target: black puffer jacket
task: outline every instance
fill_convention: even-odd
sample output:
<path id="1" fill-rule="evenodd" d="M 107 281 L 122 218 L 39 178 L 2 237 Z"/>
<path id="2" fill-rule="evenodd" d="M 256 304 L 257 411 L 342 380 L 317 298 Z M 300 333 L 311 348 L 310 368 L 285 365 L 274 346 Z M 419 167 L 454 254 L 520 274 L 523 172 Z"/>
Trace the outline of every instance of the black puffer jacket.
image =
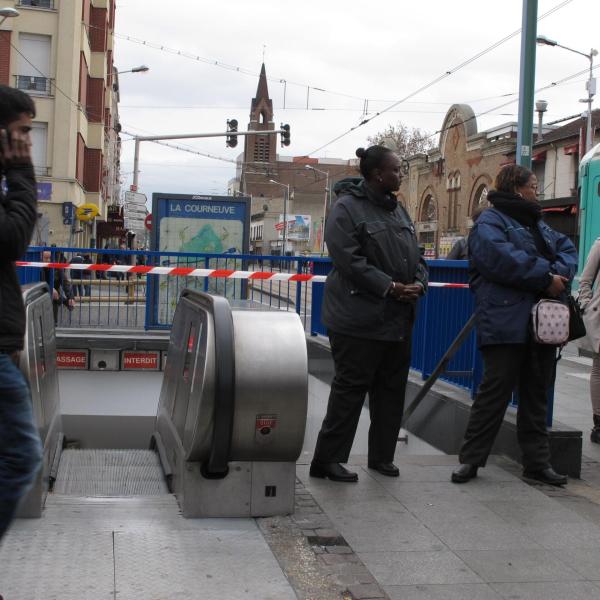
<path id="1" fill-rule="evenodd" d="M 326 222 L 325 235 L 328 250 L 333 262 L 333 268 L 325 284 L 322 319 L 327 328 L 335 332 L 361 338 L 390 341 L 399 341 L 410 335 L 415 314 L 415 302 L 400 302 L 386 295 L 393 280 L 404 284 L 421 283 L 425 292 L 427 287 L 427 266 L 421 257 L 412 222 L 407 212 L 392 196 L 379 196 L 363 181 L 358 183 L 348 182 L 343 186 Z"/>
<path id="2" fill-rule="evenodd" d="M 0 350 L 10 352 L 22 349 L 25 330 L 25 314 L 21 290 L 15 270 L 14 261 L 19 260 L 24 255 L 29 244 L 37 217 L 36 198 L 36 185 L 32 165 L 8 166 L 4 171 L 8 193 L 4 194 L 0 189 Z"/>

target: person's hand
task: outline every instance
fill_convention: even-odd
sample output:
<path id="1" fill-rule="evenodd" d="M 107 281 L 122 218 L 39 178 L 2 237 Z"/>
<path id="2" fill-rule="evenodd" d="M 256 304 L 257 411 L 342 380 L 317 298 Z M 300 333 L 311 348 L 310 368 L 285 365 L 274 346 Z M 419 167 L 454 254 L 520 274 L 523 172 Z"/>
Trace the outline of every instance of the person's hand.
<path id="1" fill-rule="evenodd" d="M 29 139 L 27 135 L 17 130 L 10 133 L 5 129 L 0 129 L 0 163 L 4 166 L 12 164 L 31 164 L 31 151 Z"/>
<path id="2" fill-rule="evenodd" d="M 568 279 L 562 276 L 554 274 L 552 277 L 552 282 L 548 288 L 546 289 L 546 293 L 551 297 L 557 297 L 565 291 Z"/>
<path id="3" fill-rule="evenodd" d="M 417 299 L 421 295 L 423 287 L 419 284 L 403 284 L 399 282 L 393 282 L 393 286 L 390 291 L 390 295 L 397 300 L 401 301 L 405 301 Z"/>
<path id="4" fill-rule="evenodd" d="M 52 292 L 52 298 L 54 301 L 58 301 L 60 299 L 58 291 L 55 289 L 53 289 Z"/>
<path id="5" fill-rule="evenodd" d="M 69 310 L 73 310 L 75 306 L 75 300 L 74 298 L 70 298 L 68 301 L 67 305 Z"/>

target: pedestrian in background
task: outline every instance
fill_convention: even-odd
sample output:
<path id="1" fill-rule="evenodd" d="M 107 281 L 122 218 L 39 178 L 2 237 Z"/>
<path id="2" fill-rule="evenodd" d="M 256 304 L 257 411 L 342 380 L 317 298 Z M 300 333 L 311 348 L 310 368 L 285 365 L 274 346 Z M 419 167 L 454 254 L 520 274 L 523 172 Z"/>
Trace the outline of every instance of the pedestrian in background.
<path id="1" fill-rule="evenodd" d="M 31 396 L 28 384 L 18 366 L 26 327 L 26 319 L 21 290 L 14 265 L 26 253 L 37 218 L 36 185 L 31 158 L 31 145 L 30 134 L 35 107 L 30 97 L 19 90 L 0 85 L 0 179 L 5 178 L 6 192 L 0 187 L 0 432 L 0 541 L 7 530 L 16 510 L 18 502 L 32 484 L 41 463 L 42 452 L 40 439 L 33 418 Z"/>
<path id="2" fill-rule="evenodd" d="M 67 306 L 68 310 L 72 311 L 75 305 L 73 289 L 69 278 L 65 269 L 58 269 L 42 268 L 41 279 L 47 284 L 52 296 L 54 321 L 57 326 L 59 308 L 63 305 Z M 49 249 L 42 252 L 42 262 L 48 263 L 53 262 L 52 257 L 52 253 Z M 59 253 L 54 262 L 58 262 L 62 263 L 66 262 L 66 258 L 63 253 Z"/>
<path id="3" fill-rule="evenodd" d="M 568 237 L 551 229 L 542 219 L 541 207 L 537 199 L 537 179 L 531 171 L 519 165 L 507 165 L 497 174 L 495 188 L 487 195 L 492 207 L 484 210 L 475 223 L 469 235 L 470 287 L 474 294 L 478 344 L 484 359 L 484 374 L 475 399 L 459 457 L 461 465 L 452 474 L 452 482 L 464 483 L 476 476 L 479 468 L 485 465 L 514 389 L 518 390 L 517 436 L 523 455 L 524 476 L 553 485 L 566 484 L 567 478 L 551 469 L 549 444 L 546 423 L 548 393 L 554 379 L 557 347 L 537 343 L 533 340 L 530 321 L 533 304 L 542 298 L 566 298 L 566 291 L 577 269 L 577 252 Z"/>
<path id="4" fill-rule="evenodd" d="M 586 337 L 581 343 L 593 352 L 593 359 L 590 382 L 590 393 L 593 415 L 593 426 L 590 437 L 592 442 L 600 444 L 600 311 L 600 288 L 597 282 L 600 265 L 600 238 L 593 245 L 590 251 L 580 278 L 579 287 L 579 301 L 583 312 L 586 329 Z"/>
<path id="5" fill-rule="evenodd" d="M 322 319 L 328 330 L 335 370 L 326 414 L 318 438 L 310 470 L 310 476 L 346 482 L 358 481 L 357 474 L 349 471 L 339 463 L 347 463 L 366 395 L 369 391 L 370 426 L 368 448 L 368 466 L 387 476 L 398 476 L 399 472 L 393 461 L 403 413 L 405 391 L 410 363 L 412 330 L 418 297 L 427 290 L 427 267 L 421 256 L 410 217 L 394 195 L 401 183 L 400 160 L 392 151 L 382 146 L 372 146 L 366 150 L 359 147 L 356 153 L 360 160 L 361 180 L 346 180 L 336 187 L 338 197 L 326 221 L 325 238 L 333 266 L 325 285 Z"/>

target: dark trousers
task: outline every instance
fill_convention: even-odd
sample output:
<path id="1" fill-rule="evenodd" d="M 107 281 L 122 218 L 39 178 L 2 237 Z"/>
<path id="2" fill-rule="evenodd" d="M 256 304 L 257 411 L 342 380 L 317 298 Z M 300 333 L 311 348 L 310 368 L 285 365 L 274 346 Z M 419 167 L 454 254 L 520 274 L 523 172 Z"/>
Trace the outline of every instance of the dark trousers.
<path id="1" fill-rule="evenodd" d="M 335 373 L 330 392 L 327 411 L 317 441 L 313 461 L 319 463 L 347 462 L 351 449 L 366 395 L 369 391 L 370 424 L 368 450 L 369 462 L 392 462 L 403 415 L 405 392 L 410 363 L 411 339 L 400 342 L 390 342 L 357 338 L 330 332 L 329 336 L 335 368 Z"/>
<path id="2" fill-rule="evenodd" d="M 0 540 L 7 529 L 13 517 L 20 499 L 27 491 L 34 480 L 41 463 L 42 451 L 40 439 L 33 419 L 30 390 L 24 377 L 8 354 L 0 353 Z"/>
<path id="3" fill-rule="evenodd" d="M 484 375 L 472 407 L 468 425 L 459 456 L 460 463 L 484 466 L 500 428 L 514 389 L 518 390 L 517 437 L 522 451 L 524 468 L 536 470 L 550 466 L 550 456 L 548 436 L 546 425 L 548 392 L 554 378 L 556 347 L 530 342 L 526 344 L 493 345 L 482 348 L 484 363 Z"/>

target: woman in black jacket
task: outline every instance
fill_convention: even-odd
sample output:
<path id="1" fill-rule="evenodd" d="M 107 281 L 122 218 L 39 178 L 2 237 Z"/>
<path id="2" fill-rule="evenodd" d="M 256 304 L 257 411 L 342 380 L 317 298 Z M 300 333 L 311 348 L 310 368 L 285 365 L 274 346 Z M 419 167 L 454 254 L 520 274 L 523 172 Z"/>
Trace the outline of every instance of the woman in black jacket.
<path id="1" fill-rule="evenodd" d="M 327 411 L 317 442 L 310 470 L 311 476 L 346 482 L 357 481 L 357 474 L 348 471 L 340 463 L 347 463 L 365 397 L 368 391 L 371 422 L 369 433 L 368 466 L 385 475 L 398 477 L 399 471 L 393 463 L 396 444 L 403 413 L 405 391 L 410 362 L 411 338 L 417 298 L 427 290 L 427 268 L 420 254 L 413 225 L 408 215 L 393 193 L 398 190 L 401 182 L 400 159 L 390 150 L 380 145 L 357 150 L 363 180 L 349 182 L 342 186 L 326 223 L 325 239 L 334 266 L 326 281 L 322 319 L 328 330 L 335 370 Z"/>

